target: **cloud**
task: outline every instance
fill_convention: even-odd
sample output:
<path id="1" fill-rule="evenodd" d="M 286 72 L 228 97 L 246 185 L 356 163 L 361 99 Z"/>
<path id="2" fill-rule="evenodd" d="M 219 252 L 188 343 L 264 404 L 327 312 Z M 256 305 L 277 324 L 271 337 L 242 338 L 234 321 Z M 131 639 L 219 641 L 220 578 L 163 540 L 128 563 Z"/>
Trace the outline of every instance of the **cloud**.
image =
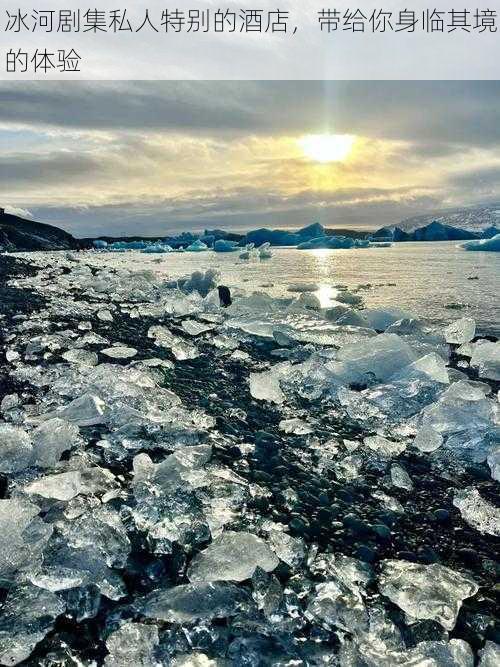
<path id="1" fill-rule="evenodd" d="M 182 81 L 128 82 L 4 82 L 0 84 L 0 123 L 85 130 L 177 131 L 224 133 L 231 132 L 280 133 L 323 130 L 341 133 L 350 133 L 386 138 L 437 143 L 443 147 L 446 142 L 483 144 L 500 143 L 500 125 L 497 111 L 500 106 L 500 81 L 433 82 L 395 81 L 354 82 L 330 81 L 275 81 L 253 82 Z"/>
<path id="2" fill-rule="evenodd" d="M 474 203 L 479 196 L 500 197 L 500 121 L 500 82 L 308 82 L 250 82 L 174 81 L 166 82 L 0 82 L 0 198 L 21 209 L 29 208 L 38 219 L 58 224 L 78 235 L 108 233 L 161 234 L 171 230 L 217 226 L 241 228 L 257 225 L 298 226 L 316 219 L 334 226 L 375 227 L 399 222 L 402 218 L 439 207 Z M 355 148 L 346 161 L 320 165 L 306 158 L 299 148 L 299 139 L 309 133 L 320 133 L 355 134 Z"/>

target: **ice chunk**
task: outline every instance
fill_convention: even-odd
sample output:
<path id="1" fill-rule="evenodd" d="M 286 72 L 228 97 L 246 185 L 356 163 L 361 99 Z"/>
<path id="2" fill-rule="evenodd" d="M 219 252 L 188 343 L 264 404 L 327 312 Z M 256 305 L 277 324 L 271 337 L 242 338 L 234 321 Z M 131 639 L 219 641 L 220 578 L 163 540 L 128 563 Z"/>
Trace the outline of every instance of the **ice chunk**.
<path id="1" fill-rule="evenodd" d="M 52 527 L 42 521 L 38 516 L 39 508 L 26 500 L 2 499 L 0 503 L 0 566 L 0 580 L 9 580 L 11 576 L 21 569 L 28 565 L 33 566 L 38 560 L 52 532 Z"/>
<path id="2" fill-rule="evenodd" d="M 476 330 L 476 323 L 474 319 L 465 317 L 454 322 L 446 327 L 444 331 L 446 341 L 451 344 L 462 345 L 469 342 L 474 338 Z"/>
<path id="3" fill-rule="evenodd" d="M 500 481 L 500 448 L 499 448 L 489 454 L 487 458 L 487 462 L 490 468 L 492 478 L 496 480 L 496 481 Z"/>
<path id="4" fill-rule="evenodd" d="M 405 450 L 406 446 L 404 442 L 399 442 L 391 441 L 384 437 L 379 435 L 372 436 L 369 436 L 363 439 L 363 443 L 373 451 L 377 452 L 381 457 L 390 457 L 397 456 Z"/>
<path id="5" fill-rule="evenodd" d="M 472 527 L 480 532 L 496 536 L 500 536 L 500 509 L 483 499 L 476 488 L 469 487 L 462 490 L 455 490 L 453 500 L 454 506 L 458 508 L 464 520 Z"/>
<path id="6" fill-rule="evenodd" d="M 480 660 L 478 667 L 497 667 L 500 663 L 500 645 L 492 641 L 486 641 L 483 649 L 479 651 Z"/>
<path id="7" fill-rule="evenodd" d="M 87 393 L 75 399 L 63 408 L 50 415 L 50 417 L 58 417 L 68 421 L 79 426 L 91 426 L 105 423 L 104 415 L 105 405 L 104 401 L 97 396 Z"/>
<path id="8" fill-rule="evenodd" d="M 385 381 L 400 369 L 414 361 L 416 356 L 409 345 L 396 334 L 381 334 L 368 340 L 345 346 L 338 351 L 337 359 L 326 364 L 327 369 L 331 372 L 334 378 L 341 383 L 346 385 L 354 383 L 363 384 Z"/>
<path id="9" fill-rule="evenodd" d="M 6 394 L 0 402 L 0 412 L 5 413 L 12 409 L 13 409 L 20 405 L 20 401 L 19 397 L 17 393 L 11 394 Z"/>
<path id="10" fill-rule="evenodd" d="M 112 313 L 107 309 L 102 309 L 97 312 L 97 318 L 102 321 L 108 322 L 112 322 L 114 319 Z"/>
<path id="11" fill-rule="evenodd" d="M 243 581 L 250 578 L 258 566 L 268 573 L 275 569 L 279 563 L 278 558 L 265 542 L 251 533 L 227 531 L 211 543 L 206 549 L 195 556 L 188 570 L 188 577 L 191 582 L 236 581 Z"/>
<path id="12" fill-rule="evenodd" d="M 267 401 L 282 404 L 285 400 L 285 395 L 281 389 L 279 380 L 281 375 L 279 366 L 274 366 L 271 370 L 261 373 L 250 373 L 250 393 L 254 399 Z"/>
<path id="13" fill-rule="evenodd" d="M 292 418 L 294 419 L 281 420 L 279 424 L 279 428 L 285 432 L 297 435 L 305 435 L 313 432 L 313 428 L 306 422 L 302 420 L 297 418 Z"/>
<path id="14" fill-rule="evenodd" d="M 171 333 L 168 328 L 161 325 L 155 325 L 150 328 L 148 332 L 148 337 L 155 339 L 155 345 L 169 349 L 177 360 L 184 360 L 193 359 L 199 356 L 199 352 L 197 348 L 189 343 Z"/>
<path id="15" fill-rule="evenodd" d="M 28 580 L 34 585 L 40 588 L 54 592 L 72 589 L 82 585 L 85 579 L 85 575 L 73 569 L 56 566 L 44 566 L 39 568 L 37 567 L 27 573 Z"/>
<path id="16" fill-rule="evenodd" d="M 314 292 L 318 291 L 319 287 L 316 283 L 292 283 L 287 287 L 287 291 L 299 293 Z"/>
<path id="17" fill-rule="evenodd" d="M 5 423 L 0 423 L 0 471 L 6 473 L 11 473 L 20 471 L 32 464 L 33 454 L 33 450 L 32 441 L 30 437 L 22 428 Z"/>
<path id="18" fill-rule="evenodd" d="M 16 665 L 25 660 L 29 657 L 38 643 L 43 639 L 53 626 L 55 619 L 64 612 L 65 607 L 62 601 L 52 592 L 27 584 L 10 590 L 0 613 L 0 665 Z"/>
<path id="19" fill-rule="evenodd" d="M 397 487 L 410 491 L 413 489 L 413 483 L 410 477 L 406 471 L 403 467 L 397 464 L 393 464 L 390 469 L 390 473 L 392 484 Z"/>
<path id="20" fill-rule="evenodd" d="M 81 487 L 81 476 L 79 471 L 72 471 L 59 474 L 47 476 L 37 480 L 24 488 L 27 493 L 41 496 L 45 498 L 52 498 L 63 501 L 68 501 L 75 497 L 80 493 Z"/>
<path id="21" fill-rule="evenodd" d="M 100 352 L 105 355 L 111 358 L 118 359 L 126 359 L 134 357 L 137 353 L 136 348 L 118 346 L 114 346 L 101 350 Z"/>
<path id="22" fill-rule="evenodd" d="M 490 341 L 479 344 L 475 344 L 470 363 L 471 367 L 477 369 L 479 376 L 491 380 L 500 381 L 500 342 L 488 342 Z"/>
<path id="23" fill-rule="evenodd" d="M 155 657 L 155 650 L 159 643 L 158 627 L 151 625 L 147 625 L 143 623 L 130 622 L 125 623 L 117 630 L 110 635 L 106 641 L 106 647 L 109 653 L 104 662 L 105 667 L 129 667 L 132 665 L 135 667 L 157 667 L 160 663 Z"/>
<path id="24" fill-rule="evenodd" d="M 423 565 L 401 560 L 384 560 L 382 564 L 382 569 L 379 581 L 379 591 L 406 612 L 411 619 L 429 619 L 440 623 L 446 630 L 451 631 L 454 627 L 463 599 L 474 596 L 480 587 L 471 578 L 442 565 L 438 564 Z"/>
<path id="25" fill-rule="evenodd" d="M 312 564 L 312 568 L 316 571 L 324 571 L 324 576 L 332 577 L 332 580 L 317 585 L 315 590 L 316 594 L 307 609 L 306 616 L 316 620 L 328 628 L 337 627 L 348 632 L 358 633 L 367 629 L 368 623 L 368 616 L 362 596 L 364 586 L 371 578 L 371 571 L 367 565 L 347 556 L 341 555 L 326 554 L 324 558 Z"/>
<path id="26" fill-rule="evenodd" d="M 443 438 L 440 433 L 439 433 L 430 427 L 421 427 L 418 431 L 413 442 L 413 445 L 423 452 L 432 452 L 439 448 L 443 442 Z"/>
<path id="27" fill-rule="evenodd" d="M 79 441 L 79 431 L 78 426 L 58 417 L 55 417 L 44 422 L 37 427 L 33 433 L 34 452 L 33 454 L 35 462 L 38 466 L 48 468 L 54 466 L 60 459 L 63 452 L 73 447 Z"/>
<path id="28" fill-rule="evenodd" d="M 141 611 L 145 616 L 172 623 L 191 623 L 198 620 L 208 620 L 233 616 L 249 606 L 250 601 L 248 593 L 234 584 L 216 582 L 214 583 L 194 583 L 153 591 L 141 604 Z"/>
<path id="29" fill-rule="evenodd" d="M 87 350 L 74 348 L 62 354 L 62 358 L 63 358 L 70 363 L 79 364 L 83 366 L 96 366 L 98 362 L 98 358 L 96 353 Z"/>
<path id="30" fill-rule="evenodd" d="M 360 295 L 353 294 L 346 290 L 344 290 L 339 292 L 335 298 L 335 300 L 342 304 L 359 305 L 364 301 Z"/>
<path id="31" fill-rule="evenodd" d="M 272 530 L 269 534 L 269 544 L 278 557 L 287 564 L 292 567 L 296 567 L 302 563 L 305 557 L 305 546 L 303 540 L 299 538 L 293 537 L 279 530 Z"/>
<path id="32" fill-rule="evenodd" d="M 217 286 L 218 275 L 218 271 L 214 269 L 209 269 L 204 272 L 202 271 L 194 271 L 189 277 L 180 279 L 176 282 L 181 290 L 186 293 L 198 292 L 203 297 L 207 295 L 212 290 Z"/>
<path id="33" fill-rule="evenodd" d="M 353 590 L 340 581 L 331 581 L 316 585 L 315 597 L 307 608 L 307 616 L 330 629 L 338 628 L 347 632 L 358 631 L 366 626 L 367 620 L 365 607 L 359 591 Z"/>
<path id="34" fill-rule="evenodd" d="M 395 308 L 391 308 L 387 309 L 364 309 L 362 312 L 363 317 L 367 320 L 368 326 L 378 331 L 385 331 L 388 327 L 401 320 L 414 319 L 412 314 L 407 311 Z"/>
<path id="35" fill-rule="evenodd" d="M 195 320 L 184 320 L 182 323 L 182 327 L 189 335 L 193 336 L 197 336 L 201 334 L 214 329 L 216 325 L 207 323 L 202 323 Z"/>

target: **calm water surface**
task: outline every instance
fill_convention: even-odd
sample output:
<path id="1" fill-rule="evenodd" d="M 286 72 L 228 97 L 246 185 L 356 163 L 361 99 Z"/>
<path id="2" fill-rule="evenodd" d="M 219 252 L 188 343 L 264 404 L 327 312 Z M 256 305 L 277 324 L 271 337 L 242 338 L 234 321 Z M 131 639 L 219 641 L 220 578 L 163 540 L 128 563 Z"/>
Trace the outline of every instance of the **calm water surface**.
<path id="1" fill-rule="evenodd" d="M 500 255 L 496 253 L 463 251 L 453 242 L 434 243 L 401 243 L 389 248 L 301 251 L 291 248 L 273 249 L 273 258 L 262 261 L 239 261 L 238 253 L 218 254 L 211 252 L 151 255 L 134 252 L 111 254 L 88 254 L 97 265 L 105 263 L 115 266 L 147 268 L 174 279 L 198 269 L 217 268 L 221 275 L 221 282 L 233 288 L 242 288 L 247 291 L 262 290 L 276 296 L 292 296 L 286 289 L 293 283 L 309 283 L 318 285 L 317 294 L 324 306 L 336 295 L 335 285 L 345 285 L 350 289 L 369 284 L 370 288 L 361 291 L 366 307 L 397 307 L 409 310 L 419 317 L 445 323 L 467 314 L 475 318 L 482 332 L 500 335 Z"/>

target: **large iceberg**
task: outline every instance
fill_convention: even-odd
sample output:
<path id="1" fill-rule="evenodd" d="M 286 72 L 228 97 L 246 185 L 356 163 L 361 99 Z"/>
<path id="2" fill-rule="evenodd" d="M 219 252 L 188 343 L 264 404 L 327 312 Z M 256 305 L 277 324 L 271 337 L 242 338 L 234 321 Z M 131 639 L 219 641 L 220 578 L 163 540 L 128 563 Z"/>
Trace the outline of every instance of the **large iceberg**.
<path id="1" fill-rule="evenodd" d="M 491 238 L 487 239 L 476 240 L 472 240 L 462 244 L 462 248 L 466 250 L 473 251 L 483 251 L 500 252 L 500 234 L 497 234 Z"/>

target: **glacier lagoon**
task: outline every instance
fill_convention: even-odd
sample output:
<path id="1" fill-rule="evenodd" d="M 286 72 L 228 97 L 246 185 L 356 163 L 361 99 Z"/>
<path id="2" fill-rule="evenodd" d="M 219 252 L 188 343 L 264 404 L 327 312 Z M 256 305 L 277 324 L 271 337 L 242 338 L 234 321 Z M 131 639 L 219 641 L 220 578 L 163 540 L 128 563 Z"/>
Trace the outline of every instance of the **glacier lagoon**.
<path id="1" fill-rule="evenodd" d="M 350 291 L 357 289 L 367 307 L 376 308 L 397 307 L 411 312 L 419 317 L 445 323 L 466 315 L 475 319 L 481 332 L 499 336 L 500 332 L 500 257 L 497 253 L 466 252 L 454 242 L 406 242 L 387 247 L 338 250 L 318 250 L 298 251 L 294 248 L 272 248 L 273 258 L 263 261 L 247 261 L 239 259 L 239 253 L 176 253 L 160 255 L 147 255 L 133 251 L 116 254 L 100 254 L 94 258 L 96 266 L 110 266 L 130 269 L 147 268 L 165 277 L 178 278 L 198 269 L 214 268 L 220 272 L 220 281 L 232 288 L 241 288 L 246 291 L 261 290 L 275 297 L 293 296 L 288 287 L 301 283 L 319 287 L 315 292 L 324 308 L 339 294 L 334 285 L 345 285 Z M 92 252 L 85 256 L 92 263 Z"/>

